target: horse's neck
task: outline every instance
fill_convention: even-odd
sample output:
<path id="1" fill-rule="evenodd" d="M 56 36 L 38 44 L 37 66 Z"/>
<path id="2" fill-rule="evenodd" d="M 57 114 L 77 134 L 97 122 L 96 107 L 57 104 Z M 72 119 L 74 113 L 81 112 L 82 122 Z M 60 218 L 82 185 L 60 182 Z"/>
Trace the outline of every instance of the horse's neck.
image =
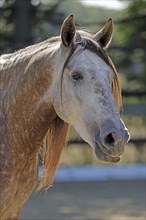
<path id="1" fill-rule="evenodd" d="M 30 58 L 26 59 L 22 64 L 22 62 L 18 63 L 7 70 L 5 70 L 5 75 L 8 74 L 4 81 L 4 91 L 2 97 L 3 104 L 4 110 L 4 118 L 7 122 L 6 123 L 10 132 L 8 135 L 15 142 L 15 146 L 24 143 L 26 149 L 27 145 L 29 149 L 34 147 L 39 146 L 45 135 L 50 124 L 56 116 L 56 114 L 54 110 L 51 102 L 50 89 L 53 77 L 54 68 L 55 52 L 48 50 L 42 50 L 34 55 Z M 7 86 L 6 84 L 7 80 L 9 82 Z M 46 95 L 49 98 L 46 101 Z"/>

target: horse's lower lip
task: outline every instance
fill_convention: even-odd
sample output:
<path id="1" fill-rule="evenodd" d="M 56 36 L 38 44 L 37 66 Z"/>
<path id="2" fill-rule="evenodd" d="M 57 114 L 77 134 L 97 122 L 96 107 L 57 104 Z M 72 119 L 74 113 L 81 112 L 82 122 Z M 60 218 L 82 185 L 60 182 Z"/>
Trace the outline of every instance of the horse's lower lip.
<path id="1" fill-rule="evenodd" d="M 95 153 L 98 159 L 99 159 L 106 162 L 116 163 L 120 161 L 120 157 L 118 156 L 113 156 L 103 153 L 99 146 L 96 144 L 95 151 Z"/>

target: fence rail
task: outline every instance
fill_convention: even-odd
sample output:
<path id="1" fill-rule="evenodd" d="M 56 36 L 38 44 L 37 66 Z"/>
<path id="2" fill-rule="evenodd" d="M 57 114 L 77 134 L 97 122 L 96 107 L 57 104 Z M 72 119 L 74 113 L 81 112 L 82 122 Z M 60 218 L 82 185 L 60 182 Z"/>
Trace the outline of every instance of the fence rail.
<path id="1" fill-rule="evenodd" d="M 146 91 L 131 91 L 123 90 L 122 93 L 123 96 L 126 97 L 134 97 L 132 96 L 141 98 L 143 97 L 146 97 Z"/>
<path id="2" fill-rule="evenodd" d="M 142 103 L 137 103 L 139 104 L 124 104 L 123 107 L 123 113 L 124 115 L 135 116 L 146 116 L 146 104 Z"/>
<path id="3" fill-rule="evenodd" d="M 130 139 L 130 141 L 129 142 L 139 146 L 144 146 L 142 145 L 146 143 L 146 138 L 139 138 L 137 139 Z M 76 144 L 83 145 L 87 145 L 89 144 L 84 141 L 84 140 L 80 139 L 82 140 L 70 140 L 68 143 L 68 145 Z"/>
<path id="4" fill-rule="evenodd" d="M 126 103 L 128 104 L 124 104 L 123 108 L 124 112 L 123 110 L 124 115 L 135 116 L 146 116 L 146 103 L 135 103 L 137 104 Z M 122 91 L 122 93 L 123 97 L 127 97 L 125 98 L 131 97 L 135 97 L 140 98 L 138 99 L 145 98 L 146 100 L 146 91 L 124 91 L 126 90 Z"/>

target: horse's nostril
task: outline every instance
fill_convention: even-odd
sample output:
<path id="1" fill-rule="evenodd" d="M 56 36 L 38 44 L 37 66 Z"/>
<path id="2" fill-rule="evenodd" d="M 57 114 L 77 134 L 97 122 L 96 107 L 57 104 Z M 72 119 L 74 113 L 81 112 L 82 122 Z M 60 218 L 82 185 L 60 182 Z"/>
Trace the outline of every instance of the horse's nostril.
<path id="1" fill-rule="evenodd" d="M 108 134 L 105 138 L 104 141 L 104 143 L 107 145 L 114 146 L 115 144 L 115 138 L 113 133 Z"/>

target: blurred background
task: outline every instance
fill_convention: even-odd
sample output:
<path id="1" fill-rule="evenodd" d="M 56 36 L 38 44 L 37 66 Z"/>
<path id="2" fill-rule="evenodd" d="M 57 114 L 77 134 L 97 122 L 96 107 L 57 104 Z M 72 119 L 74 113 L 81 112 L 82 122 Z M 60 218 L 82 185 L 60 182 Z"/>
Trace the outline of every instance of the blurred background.
<path id="1" fill-rule="evenodd" d="M 76 23 L 78 29 L 84 28 L 95 33 L 103 26 L 110 17 L 112 17 L 115 25 L 113 39 L 108 52 L 118 70 L 122 86 L 123 102 L 124 111 L 122 117 L 131 134 L 131 141 L 127 144 L 125 152 L 121 159 L 120 165 L 126 165 L 145 164 L 146 155 L 146 83 L 146 30 L 145 26 L 146 16 L 146 0 L 61 0 L 0 0 L 0 54 L 9 53 L 32 44 L 34 44 L 44 40 L 49 37 L 59 35 L 61 25 L 66 16 L 72 13 L 74 14 Z M 83 143 L 73 129 L 71 128 L 70 141 L 61 158 L 61 166 L 94 166 L 104 166 L 101 162 L 96 159 L 94 154 L 87 144 Z M 26 209 L 24 215 L 26 218 L 26 212 L 31 209 Z M 138 187 L 142 189 L 143 185 Z M 118 219 L 116 215 L 115 219 Z"/>
<path id="2" fill-rule="evenodd" d="M 146 12 L 146 0 L 122 1 L 124 0 L 52 0 L 0 0 L 0 54 L 9 53 L 32 44 L 45 40 L 47 38 L 60 34 L 60 27 L 65 17 L 71 13 L 75 14 L 76 25 L 80 28 L 85 28 L 93 32 L 97 32 L 106 22 L 111 17 L 113 18 L 115 25 L 112 43 L 108 52 L 118 70 L 122 85 L 123 101 L 124 107 L 123 118 L 131 134 L 131 140 L 127 147 L 121 162 L 133 163 L 138 162 L 144 162 L 144 151 L 146 144 L 146 129 L 145 125 L 146 117 L 146 58 L 146 30 L 145 26 Z M 86 164 L 99 163 L 89 148 L 72 144 L 72 147 L 68 148 L 63 157 L 62 164 Z M 73 130 L 71 133 L 71 140 L 75 137 Z"/>

